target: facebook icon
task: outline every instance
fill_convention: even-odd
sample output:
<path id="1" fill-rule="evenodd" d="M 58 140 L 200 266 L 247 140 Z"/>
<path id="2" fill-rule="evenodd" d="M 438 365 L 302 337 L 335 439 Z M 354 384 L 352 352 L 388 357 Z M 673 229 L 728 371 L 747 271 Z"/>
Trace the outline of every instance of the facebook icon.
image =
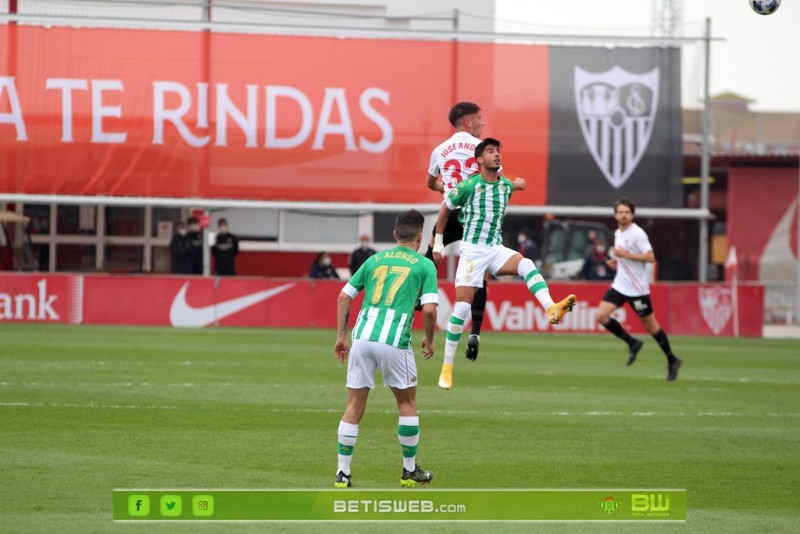
<path id="1" fill-rule="evenodd" d="M 139 517 L 149 516 L 150 510 L 150 501 L 149 496 L 141 494 L 136 494 L 134 495 L 130 495 L 128 499 L 128 512 L 130 516 Z"/>

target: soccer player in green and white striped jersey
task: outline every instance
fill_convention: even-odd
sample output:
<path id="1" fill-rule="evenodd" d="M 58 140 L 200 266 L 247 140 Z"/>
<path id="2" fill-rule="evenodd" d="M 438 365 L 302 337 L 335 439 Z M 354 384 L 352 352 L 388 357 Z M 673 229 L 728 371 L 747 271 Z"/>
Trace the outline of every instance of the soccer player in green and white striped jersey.
<path id="1" fill-rule="evenodd" d="M 438 293 L 436 268 L 431 260 L 417 253 L 422 237 L 424 218 L 418 211 L 411 210 L 397 215 L 393 234 L 398 245 L 390 250 L 378 252 L 366 260 L 342 289 L 338 299 L 337 314 L 337 337 L 334 352 L 339 361 L 348 363 L 347 377 L 348 403 L 338 429 L 339 455 L 335 487 L 345 488 L 351 485 L 350 463 L 358 434 L 358 425 L 365 411 L 370 389 L 375 388 L 375 372 L 380 369 L 384 385 L 391 388 L 399 409 L 398 437 L 403 457 L 402 486 L 425 484 L 432 480 L 432 473 L 423 470 L 415 463 L 419 440 L 419 420 L 416 407 L 417 370 L 411 343 L 411 330 L 415 303 L 420 300 L 425 333 L 422 342 L 422 354 L 428 360 L 434 353 L 433 341 L 437 315 Z M 347 326 L 352 299 L 362 290 L 366 293 L 352 333 L 352 348 L 347 335 Z"/>
<path id="2" fill-rule="evenodd" d="M 529 290 L 546 310 L 552 324 L 558 324 L 565 314 L 573 308 L 577 298 L 572 294 L 556 304 L 551 297 L 547 284 L 531 260 L 503 245 L 502 226 L 508 203 L 514 190 L 526 188 L 526 182 L 519 178 L 513 183 L 497 173 L 501 167 L 500 141 L 488 137 L 476 146 L 475 157 L 480 167 L 480 172 L 472 175 L 452 189 L 443 202 L 437 221 L 433 256 L 437 265 L 441 260 L 444 247 L 443 234 L 450 211 L 460 207 L 464 232 L 459 248 L 459 260 L 456 275 L 456 300 L 447 328 L 444 361 L 438 384 L 443 389 L 451 389 L 454 358 L 477 288 L 482 286 L 485 272 L 495 275 L 520 275 L 524 280 Z"/>
<path id="3" fill-rule="evenodd" d="M 432 152 L 428 169 L 427 182 L 428 188 L 442 193 L 445 198 L 451 190 L 471 175 L 480 171 L 474 155 L 475 148 L 480 142 L 480 137 L 485 125 L 480 107 L 472 102 L 458 102 L 449 110 L 448 119 L 455 130 L 451 137 L 438 145 Z M 466 346 L 465 357 L 474 362 L 478 357 L 480 337 L 487 297 L 487 283 L 484 279 L 484 286 L 477 289 L 472 304 L 472 317 L 471 332 Z M 460 210 L 452 210 L 442 236 L 446 246 L 462 239 L 463 229 L 460 219 Z M 435 231 L 425 256 L 432 259 Z"/>

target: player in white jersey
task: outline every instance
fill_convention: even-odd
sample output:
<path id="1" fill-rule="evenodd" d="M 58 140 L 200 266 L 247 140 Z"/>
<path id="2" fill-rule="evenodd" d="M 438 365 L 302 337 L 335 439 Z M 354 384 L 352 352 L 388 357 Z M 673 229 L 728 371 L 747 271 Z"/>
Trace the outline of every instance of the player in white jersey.
<path id="1" fill-rule="evenodd" d="M 554 303 L 545 280 L 530 259 L 524 257 L 518 252 L 503 245 L 502 226 L 508 202 L 514 190 L 521 190 L 527 186 L 524 178 L 512 182 L 499 174 L 501 166 L 500 142 L 489 137 L 477 145 L 474 155 L 480 167 L 480 172 L 469 177 L 447 193 L 438 217 L 433 251 L 434 261 L 438 264 L 441 260 L 444 247 L 444 230 L 451 211 L 460 208 L 460 218 L 464 227 L 459 250 L 459 258 L 456 276 L 456 300 L 447 328 L 444 359 L 438 385 L 444 389 L 451 389 L 454 357 L 477 289 L 483 285 L 485 272 L 495 275 L 518 275 L 524 279 L 528 289 L 546 310 L 552 324 L 558 324 L 565 314 L 571 311 L 576 301 L 575 295 L 570 295 L 559 303 Z"/>
<path id="2" fill-rule="evenodd" d="M 347 360 L 347 377 L 348 403 L 338 427 L 339 455 L 335 487 L 345 488 L 351 485 L 350 466 L 360 421 L 364 414 L 370 389 L 375 387 L 375 373 L 380 369 L 384 385 L 390 387 L 395 397 L 399 412 L 398 436 L 403 458 L 402 487 L 431 482 L 432 474 L 421 469 L 415 462 L 419 439 L 419 419 L 416 407 L 417 372 L 411 342 L 411 327 L 416 300 L 421 302 L 425 335 L 422 342 L 422 355 L 428 360 L 434 353 L 433 339 L 436 323 L 438 299 L 437 276 L 434 263 L 417 252 L 422 240 L 424 217 L 417 211 L 411 210 L 397 215 L 393 234 L 398 246 L 375 254 L 366 260 L 342 289 L 337 302 L 337 338 L 333 353 L 343 363 Z M 352 335 L 352 349 L 346 333 L 351 302 L 363 289 L 365 296 Z"/>
<path id="3" fill-rule="evenodd" d="M 476 104 L 469 102 L 459 102 L 451 108 L 448 118 L 455 131 L 452 136 L 436 147 L 432 152 L 428 172 L 427 184 L 430 189 L 446 194 L 453 188 L 470 175 L 478 172 L 478 165 L 474 154 L 475 148 L 481 141 L 480 136 L 485 125 L 481 112 L 481 108 Z"/>
<path id="4" fill-rule="evenodd" d="M 613 283 L 602 299 L 597 314 L 597 321 L 612 333 L 626 342 L 629 348 L 628 365 L 633 365 L 643 345 L 642 341 L 631 336 L 611 315 L 613 311 L 627 302 L 639 317 L 644 327 L 655 339 L 667 357 L 668 363 L 667 380 L 672 381 L 676 379 L 682 360 L 673 354 L 666 334 L 658 322 L 652 307 L 647 269 L 647 264 L 655 261 L 654 253 L 646 232 L 634 222 L 635 204 L 626 197 L 622 197 L 614 203 L 614 217 L 618 224 L 614 237 L 613 258 L 607 262 L 612 269 L 617 269 Z"/>

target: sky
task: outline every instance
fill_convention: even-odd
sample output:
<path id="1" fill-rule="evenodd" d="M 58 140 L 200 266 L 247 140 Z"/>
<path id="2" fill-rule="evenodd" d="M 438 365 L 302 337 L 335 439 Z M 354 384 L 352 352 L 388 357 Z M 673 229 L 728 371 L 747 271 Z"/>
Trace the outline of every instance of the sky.
<path id="1" fill-rule="evenodd" d="M 752 11 L 747 0 L 683 0 L 683 37 L 703 36 L 706 16 L 711 18 L 712 36 L 725 39 L 711 44 L 710 93 L 712 97 L 723 92 L 732 92 L 753 100 L 749 108 L 754 111 L 800 112 L 800 62 L 797 55 L 800 48 L 800 3 L 796 0 L 783 0 L 779 9 L 771 15 L 763 16 Z M 616 0 L 612 2 L 596 0 L 531 1 L 527 0 L 496 0 L 496 31 L 550 34 L 650 35 L 652 0 Z M 702 44 L 684 46 L 682 82 L 683 108 L 698 108 L 702 106 L 703 88 L 703 73 Z"/>

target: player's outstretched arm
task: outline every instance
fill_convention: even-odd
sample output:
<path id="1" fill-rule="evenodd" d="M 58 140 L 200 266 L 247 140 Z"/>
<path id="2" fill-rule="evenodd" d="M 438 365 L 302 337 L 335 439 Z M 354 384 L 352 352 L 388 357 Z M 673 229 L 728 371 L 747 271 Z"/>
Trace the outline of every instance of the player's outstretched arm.
<path id="1" fill-rule="evenodd" d="M 524 191 L 527 187 L 527 182 L 524 178 L 520 177 L 517 177 L 513 182 L 514 190 Z"/>
<path id="2" fill-rule="evenodd" d="M 434 335 L 436 327 L 437 315 L 437 308 L 435 304 L 429 303 L 423 306 L 422 312 L 425 336 L 422 342 L 422 353 L 425 359 L 429 359 L 433 356 L 435 351 L 434 340 Z"/>
<path id="3" fill-rule="evenodd" d="M 337 302 L 337 338 L 334 349 L 334 354 L 340 362 L 344 363 L 349 353 L 350 346 L 347 334 L 347 324 L 349 319 L 350 307 L 352 299 L 345 293 L 340 292 Z"/>

